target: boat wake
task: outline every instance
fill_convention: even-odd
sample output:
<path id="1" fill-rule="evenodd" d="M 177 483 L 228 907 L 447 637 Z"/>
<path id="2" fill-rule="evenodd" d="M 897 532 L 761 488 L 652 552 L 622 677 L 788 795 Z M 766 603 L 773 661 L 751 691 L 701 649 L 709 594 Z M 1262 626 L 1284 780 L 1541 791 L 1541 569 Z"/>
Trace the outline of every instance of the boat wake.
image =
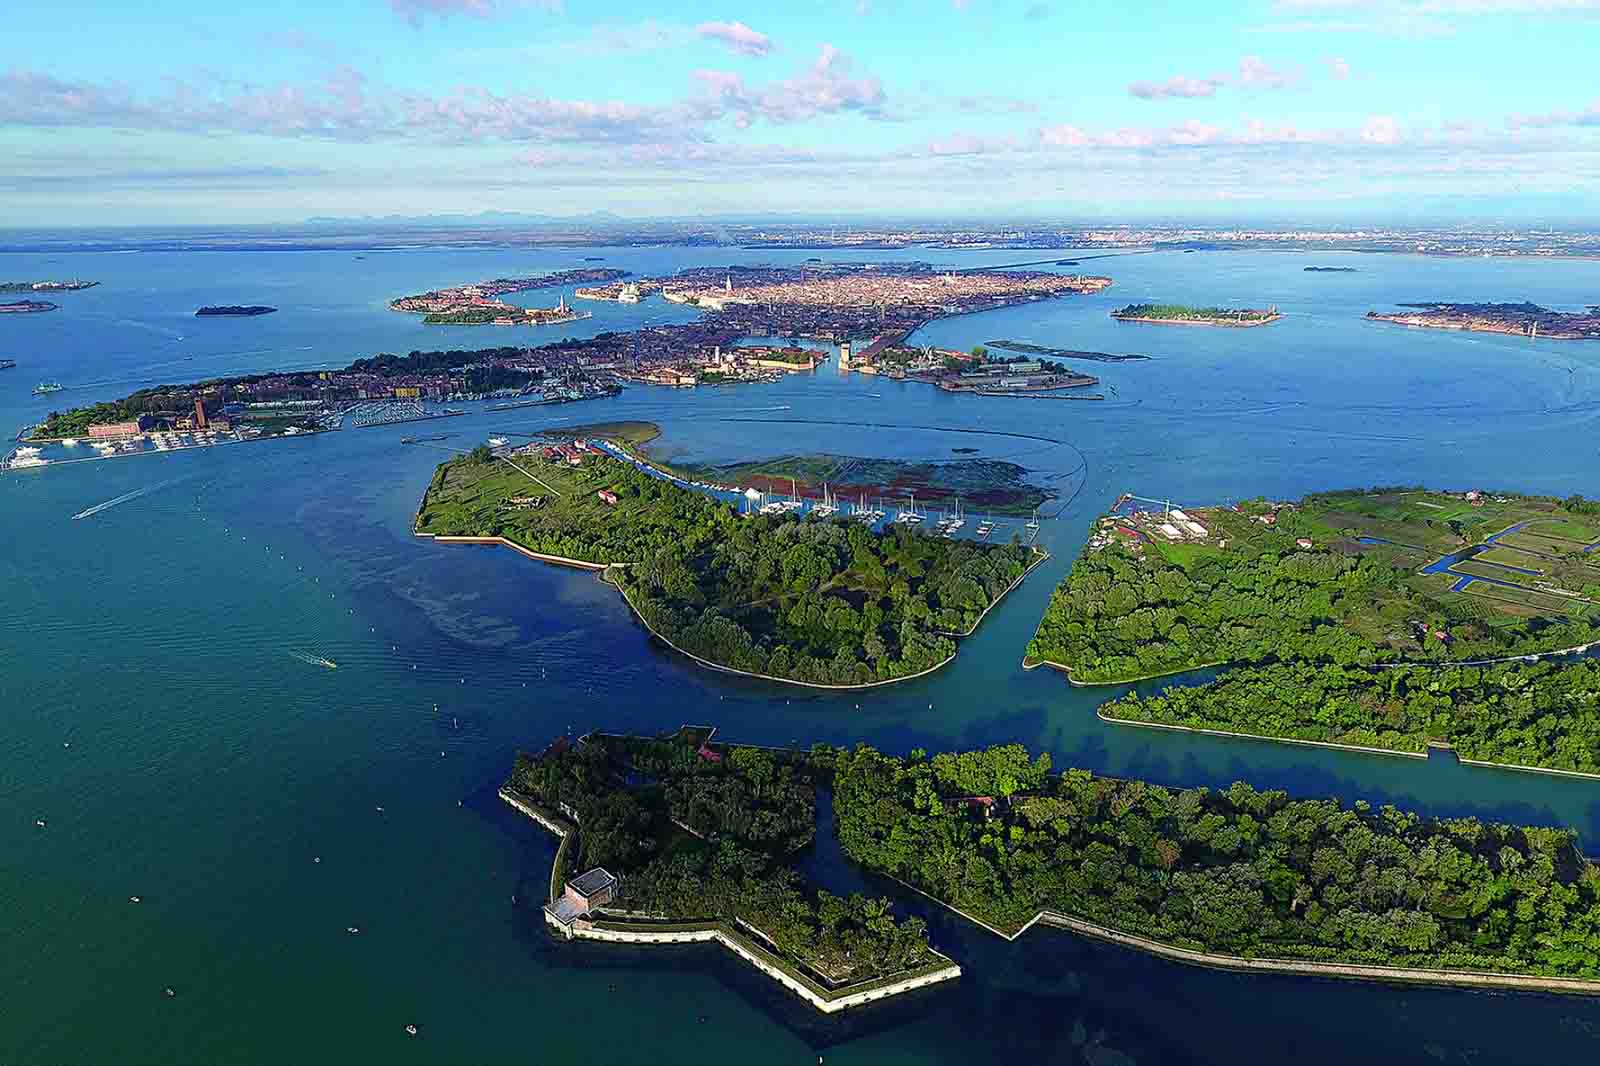
<path id="1" fill-rule="evenodd" d="M 187 479 L 179 477 L 137 489 L 84 509 L 72 516 L 73 521 L 86 519 L 119 505 L 139 498 Z"/>
<path id="2" fill-rule="evenodd" d="M 289 648 L 288 655 L 306 664 L 331 669 L 337 669 L 337 663 L 327 658 Z"/>

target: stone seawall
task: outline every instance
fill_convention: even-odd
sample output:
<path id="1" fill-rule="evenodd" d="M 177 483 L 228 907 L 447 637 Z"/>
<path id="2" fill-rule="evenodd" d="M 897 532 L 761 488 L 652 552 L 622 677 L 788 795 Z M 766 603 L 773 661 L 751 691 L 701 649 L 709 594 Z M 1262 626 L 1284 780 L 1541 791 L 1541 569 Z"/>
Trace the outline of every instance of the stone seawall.
<path id="1" fill-rule="evenodd" d="M 652 930 L 609 928 L 579 921 L 573 931 L 573 938 L 632 944 L 659 944 L 716 942 L 824 1013 L 834 1013 L 913 990 L 934 985 L 961 976 L 961 967 L 947 958 L 946 965 L 858 991 L 829 997 L 763 958 L 748 940 L 718 925 L 697 929 Z M 555 927 L 555 919 L 546 913 L 546 922 Z"/>
<path id="2" fill-rule="evenodd" d="M 859 990 L 831 994 L 817 985 L 801 979 L 768 957 L 767 951 L 719 922 L 659 929 L 607 927 L 582 918 L 569 928 L 561 926 L 548 910 L 543 911 L 546 923 L 564 936 L 580 939 L 637 944 L 657 944 L 717 942 L 824 1013 L 833 1013 L 960 977 L 962 971 L 958 964 L 936 951 L 929 949 L 943 963 L 893 980 L 869 982 Z M 504 785 L 497 792 L 502 800 L 557 836 L 565 847 L 575 828 L 555 817 Z M 551 899 L 559 894 L 554 868 L 552 872 Z"/>
<path id="3" fill-rule="evenodd" d="M 1128 933 L 1048 909 L 1041 910 L 1015 930 L 1009 933 L 907 882 L 891 877 L 896 882 L 1008 942 L 1017 940 L 1037 924 L 1068 931 L 1185 964 L 1228 971 L 1331 977 L 1340 979 L 1429 986 L 1508 990 L 1590 996 L 1600 996 L 1600 979 L 1575 978 L 1482 971 L 1435 969 L 1291 959 L 1255 958 L 1199 951 Z"/>

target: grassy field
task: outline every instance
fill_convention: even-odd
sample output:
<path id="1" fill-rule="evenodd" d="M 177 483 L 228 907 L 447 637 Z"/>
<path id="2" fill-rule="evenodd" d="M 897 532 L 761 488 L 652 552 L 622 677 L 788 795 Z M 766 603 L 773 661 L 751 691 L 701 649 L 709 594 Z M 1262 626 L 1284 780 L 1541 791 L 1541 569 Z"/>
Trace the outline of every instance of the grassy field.
<path id="1" fill-rule="evenodd" d="M 660 436 L 660 427 L 651 421 L 619 421 L 588 423 L 554 428 L 544 431 L 542 435 L 549 438 L 566 439 L 593 437 L 607 439 L 627 447 L 637 447 L 647 444 Z"/>
<path id="2" fill-rule="evenodd" d="M 1548 650 L 1584 643 L 1600 624 L 1600 559 L 1581 550 L 1600 539 L 1600 518 L 1550 498 L 1403 490 L 1316 494 L 1296 503 L 1251 501 L 1234 508 L 1184 507 L 1187 520 L 1157 512 L 1129 512 L 1102 518 L 1088 547 L 1052 600 L 1028 655 L 1068 668 L 1079 682 L 1109 683 L 1180 672 L 1215 662 L 1301 661 L 1350 663 L 1490 657 Z M 1432 574 L 1422 570 L 1472 549 L 1482 549 Z M 1513 534 L 1504 532 L 1525 522 L 1531 527 Z"/>
<path id="3" fill-rule="evenodd" d="M 919 505 L 953 509 L 957 497 L 968 513 L 1014 516 L 1027 516 L 1051 498 L 1051 492 L 1027 480 L 1028 470 L 1014 463 L 988 459 L 955 459 L 941 462 L 866 458 L 818 453 L 782 456 L 733 464 L 683 464 L 672 467 L 679 475 L 788 493 L 792 478 L 800 494 L 819 498 L 824 484 L 847 503 L 864 493 L 870 502 L 880 497 L 899 505 L 914 494 Z"/>

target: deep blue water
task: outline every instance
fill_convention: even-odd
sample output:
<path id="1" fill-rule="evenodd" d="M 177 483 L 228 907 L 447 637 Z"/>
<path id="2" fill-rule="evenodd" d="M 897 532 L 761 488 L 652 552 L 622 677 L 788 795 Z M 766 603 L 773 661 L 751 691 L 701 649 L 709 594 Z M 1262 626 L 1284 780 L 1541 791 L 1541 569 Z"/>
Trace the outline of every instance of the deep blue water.
<path id="1" fill-rule="evenodd" d="M 1600 785 L 1533 775 L 1107 726 L 1092 711 L 1111 691 L 1073 690 L 1054 672 L 1020 670 L 1022 647 L 1095 516 L 1122 490 L 1192 504 L 1354 485 L 1407 483 L 1599 495 L 1600 346 L 1402 329 L 1359 318 L 1394 301 L 1527 299 L 1564 308 L 1593 302 L 1600 264 L 1318 254 L 1359 274 L 1304 274 L 1305 257 L 1280 253 L 1170 253 L 1086 262 L 1117 281 L 1105 294 L 939 321 L 917 339 L 961 348 L 1002 337 L 1070 348 L 1151 354 L 1151 361 L 1087 366 L 1106 383 L 1104 404 L 972 397 L 826 369 L 767 385 L 682 391 L 639 388 L 590 404 L 473 415 L 432 424 L 464 448 L 495 432 L 630 416 L 660 421 L 664 453 L 715 460 L 819 449 L 880 457 L 957 458 L 956 447 L 1025 464 L 1060 495 L 1039 540 L 1057 555 L 991 616 L 948 671 L 868 696 L 819 696 L 709 675 L 651 646 L 618 599 L 587 576 L 535 565 L 505 551 L 430 545 L 407 535 L 417 500 L 441 452 L 400 446 L 401 426 L 0 475 L 0 810 L 0 1063 L 359 1062 L 705 1062 L 902 1062 L 1063 1061 L 1547 1062 L 1594 1048 L 1600 1004 L 1547 997 L 1408 990 L 1194 971 L 1050 931 L 1008 945 L 942 914 L 930 913 L 936 943 L 968 966 L 957 988 L 840 1026 L 819 1023 L 715 953 L 593 955 L 547 944 L 526 902 L 546 877 L 553 843 L 492 799 L 513 752 L 571 728 L 657 729 L 711 720 L 732 740 L 946 748 L 1019 739 L 1067 764 L 1177 784 L 1253 784 L 1449 813 L 1574 826 L 1600 852 Z M 98 277 L 101 288 L 58 297 L 59 312 L 0 319 L 0 426 L 8 431 L 54 407 L 120 395 L 143 384 L 273 368 L 335 366 L 374 352 L 521 342 L 545 333 L 424 326 L 383 306 L 392 295 L 496 275 L 568 268 L 590 254 L 644 274 L 694 264 L 799 260 L 809 253 L 627 249 L 515 252 L 429 250 L 0 255 L 0 277 Z M 1279 305 L 1283 322 L 1245 331 L 1113 323 L 1107 309 L 1144 298 Z M 656 302 L 599 306 L 572 334 L 680 319 L 692 312 Z M 281 309 L 263 318 L 194 320 L 201 303 L 262 303 Z M 823 845 L 813 861 L 835 884 L 863 878 Z M 1016 260 L 1016 253 L 924 253 L 953 267 Z M 81 509 L 153 485 L 153 491 L 75 523 Z M 40 379 L 70 386 L 53 399 L 28 396 Z M 331 672 L 296 655 L 332 658 Z"/>

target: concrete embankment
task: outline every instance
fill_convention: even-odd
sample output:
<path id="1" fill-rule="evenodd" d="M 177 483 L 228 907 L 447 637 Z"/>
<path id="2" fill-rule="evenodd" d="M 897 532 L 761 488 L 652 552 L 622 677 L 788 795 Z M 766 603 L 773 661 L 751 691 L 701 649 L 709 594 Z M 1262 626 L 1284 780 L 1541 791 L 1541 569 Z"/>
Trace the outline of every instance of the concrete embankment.
<path id="1" fill-rule="evenodd" d="M 709 925 L 703 928 L 652 930 L 605 921 L 596 923 L 578 922 L 573 933 L 575 938 L 621 943 L 654 944 L 716 942 L 823 1013 L 834 1013 L 954 979 L 962 974 L 959 965 L 941 955 L 944 964 L 880 982 L 871 982 L 857 990 L 845 988 L 832 992 L 801 978 L 778 963 L 776 959 L 749 939 L 723 925 Z M 547 922 L 555 925 L 555 920 L 547 914 Z"/>
<path id="2" fill-rule="evenodd" d="M 1375 982 L 1600 996 L 1600 979 L 1557 977 L 1483 971 L 1433 969 L 1289 959 L 1253 958 L 1198 951 L 1123 932 L 1049 909 L 1041 910 L 1013 932 L 1005 931 L 895 877 L 894 881 L 995 935 L 1013 942 L 1040 923 L 1189 965 L 1230 971 L 1328 977 Z"/>
<path id="3" fill-rule="evenodd" d="M 941 953 L 928 949 L 937 961 L 918 970 L 831 990 L 799 973 L 747 936 L 721 922 L 675 923 L 669 927 L 651 928 L 644 924 L 610 919 L 602 910 L 599 921 L 580 919 L 569 929 L 560 925 L 547 909 L 544 913 L 547 925 L 572 938 L 635 944 L 660 944 L 717 942 L 824 1013 L 834 1013 L 960 977 L 961 967 Z M 576 825 L 536 805 L 504 785 L 497 791 L 502 800 L 557 836 L 561 842 L 551 874 L 550 901 L 560 896 L 564 853 L 576 831 Z M 754 935 L 764 936 L 752 928 Z"/>
<path id="4" fill-rule="evenodd" d="M 538 561 L 592 571 L 605 571 L 609 565 L 536 552 L 522 546 L 506 538 L 495 536 L 476 536 L 438 535 L 418 532 L 413 535 L 441 543 L 454 544 L 469 544 L 501 546 L 511 549 L 527 557 Z"/>
<path id="5" fill-rule="evenodd" d="M 1600 996 L 1600 980 L 1476 971 L 1442 970 L 1375 965 L 1332 963 L 1296 960 L 1247 958 L 1192 950 L 1117 931 L 1052 911 L 1044 911 L 1036 918 L 1038 922 L 1193 965 L 1225 970 L 1323 976 L 1355 980 L 1427 985 Z"/>

